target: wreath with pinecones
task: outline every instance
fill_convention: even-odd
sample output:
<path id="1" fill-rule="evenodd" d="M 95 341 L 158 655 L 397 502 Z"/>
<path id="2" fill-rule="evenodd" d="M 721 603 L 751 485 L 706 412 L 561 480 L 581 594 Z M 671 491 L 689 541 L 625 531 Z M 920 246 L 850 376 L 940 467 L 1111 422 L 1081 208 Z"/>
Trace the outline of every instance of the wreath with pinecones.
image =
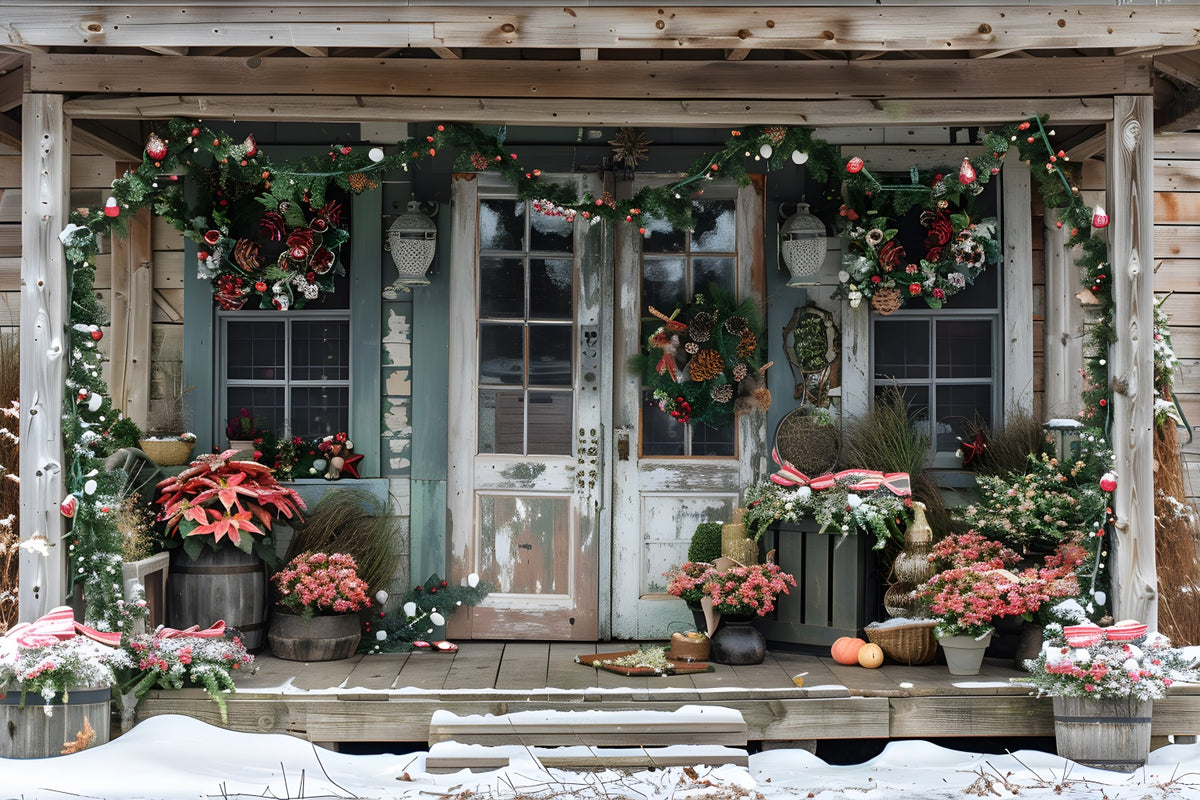
<path id="1" fill-rule="evenodd" d="M 708 293 L 696 295 L 691 303 L 679 306 L 669 315 L 653 307 L 648 308 L 649 316 L 644 321 L 646 349 L 632 360 L 631 366 L 642 373 L 644 385 L 651 390 L 651 405 L 682 424 L 700 423 L 718 427 L 738 415 L 768 409 L 771 398 L 763 373 L 771 364 L 765 361 L 765 344 L 759 306 L 752 298 L 739 302 L 718 287 L 710 285 Z"/>

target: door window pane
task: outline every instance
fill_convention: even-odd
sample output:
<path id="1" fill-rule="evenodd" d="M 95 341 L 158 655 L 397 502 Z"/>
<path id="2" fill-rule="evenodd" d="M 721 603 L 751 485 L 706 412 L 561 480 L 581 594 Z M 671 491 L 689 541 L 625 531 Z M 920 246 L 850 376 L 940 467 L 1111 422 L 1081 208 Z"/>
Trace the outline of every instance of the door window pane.
<path id="1" fill-rule="evenodd" d="M 509 384 L 522 385 L 524 381 L 524 326 L 517 324 L 499 324 L 485 323 L 480 325 L 480 367 L 479 380 L 481 384 Z"/>
<path id="2" fill-rule="evenodd" d="M 691 249 L 695 252 L 734 252 L 736 248 L 735 237 L 736 232 L 735 201 L 731 200 L 694 202 L 692 210 L 694 223 L 694 229 L 691 235 Z"/>
<path id="3" fill-rule="evenodd" d="M 479 263 L 480 303 L 479 316 L 486 318 L 521 318 L 524 313 L 525 296 L 524 265 L 522 259 L 516 258 L 482 257 Z"/>
<path id="4" fill-rule="evenodd" d="M 573 317 L 574 277 L 574 259 L 561 258 L 559 259 L 530 259 L 530 284 L 529 313 L 530 319 L 556 319 L 569 320 Z"/>
<path id="5" fill-rule="evenodd" d="M 573 393 L 567 392 L 530 391 L 528 395 L 527 424 L 529 433 L 527 447 L 529 453 L 569 455 L 572 451 L 573 407 Z"/>
<path id="6" fill-rule="evenodd" d="M 735 456 L 736 427 L 733 421 L 716 427 L 705 424 L 698 424 L 692 425 L 692 455 L 699 456 Z"/>
<path id="7" fill-rule="evenodd" d="M 982 426 L 991 428 L 992 422 L 991 384 L 954 384 L 937 388 L 937 403 L 936 450 L 953 451 L 958 447 L 960 437 L 969 438 L 969 434 Z"/>
<path id="8" fill-rule="evenodd" d="M 524 391 L 501 391 L 486 389 L 479 391 L 478 414 L 478 453 L 514 453 L 519 454 L 524 452 Z"/>
<path id="9" fill-rule="evenodd" d="M 532 213 L 530 220 L 530 250 L 537 252 L 556 252 L 569 253 L 573 251 L 573 235 L 574 225 L 564 217 L 547 215 L 540 213 Z"/>
<path id="10" fill-rule="evenodd" d="M 685 232 L 676 228 L 664 219 L 643 217 L 644 226 L 647 232 L 642 239 L 642 252 L 650 254 L 671 253 L 678 252 L 683 249 L 685 240 Z"/>
<path id="11" fill-rule="evenodd" d="M 714 284 L 727 293 L 731 295 L 735 294 L 736 268 L 736 261 L 732 256 L 722 258 L 696 258 L 693 262 L 693 281 L 696 293 L 708 293 L 710 285 Z"/>
<path id="12" fill-rule="evenodd" d="M 528 384 L 539 386 L 570 386 L 572 382 L 572 328 L 564 325 L 530 325 L 529 330 L 530 341 L 529 348 L 529 365 Z"/>
<path id="13" fill-rule="evenodd" d="M 569 497 L 560 496 L 499 496 L 483 495 L 479 497 L 480 577 L 493 585 L 493 591 L 498 593 L 565 594 L 569 592 L 572 528 Z"/>
<path id="14" fill-rule="evenodd" d="M 645 456 L 684 456 L 686 451 L 685 435 L 687 426 L 681 424 L 667 414 L 660 411 L 650 392 L 646 391 L 643 395 L 643 410 L 641 424 L 641 454 Z"/>
<path id="15" fill-rule="evenodd" d="M 479 246 L 482 251 L 494 250 L 521 251 L 524 243 L 524 205 L 523 201 L 490 199 L 479 201 Z"/>
<path id="16" fill-rule="evenodd" d="M 645 257 L 642 263 L 642 290 L 643 312 L 647 306 L 652 306 L 668 314 L 681 304 L 687 294 L 686 280 L 686 261 L 682 258 Z"/>

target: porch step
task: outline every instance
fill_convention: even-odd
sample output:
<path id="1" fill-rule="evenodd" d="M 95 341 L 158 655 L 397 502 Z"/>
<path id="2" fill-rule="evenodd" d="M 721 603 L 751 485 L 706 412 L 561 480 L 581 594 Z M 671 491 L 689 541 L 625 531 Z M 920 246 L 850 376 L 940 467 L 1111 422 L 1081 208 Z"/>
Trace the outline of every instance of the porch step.
<path id="1" fill-rule="evenodd" d="M 427 772 L 500 769 L 518 761 L 533 759 L 543 767 L 567 769 L 643 769 L 653 767 L 732 764 L 747 766 L 747 726 L 739 710 L 710 706 L 686 706 L 670 711 L 528 711 L 505 715 L 460 715 L 438 710 L 432 715 L 429 734 L 430 749 L 426 761 Z"/>

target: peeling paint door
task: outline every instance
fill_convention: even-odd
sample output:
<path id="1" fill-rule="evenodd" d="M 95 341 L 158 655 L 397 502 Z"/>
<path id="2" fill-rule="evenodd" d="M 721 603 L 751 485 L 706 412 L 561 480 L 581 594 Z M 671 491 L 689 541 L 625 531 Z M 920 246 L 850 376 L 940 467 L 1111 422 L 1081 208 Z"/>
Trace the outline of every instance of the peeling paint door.
<path id="1" fill-rule="evenodd" d="M 621 366 L 644 344 L 641 319 L 650 304 L 668 314 L 714 282 L 740 297 L 763 297 L 763 200 L 760 181 L 744 188 L 709 184 L 694 206 L 695 230 L 671 231 L 667 225 L 649 225 L 646 236 L 619 225 L 615 240 L 617 308 L 614 321 L 616 394 L 614 402 L 613 453 L 613 531 L 611 629 L 614 638 L 661 638 L 692 625 L 690 613 L 679 599 L 666 594 L 666 570 L 685 561 L 692 533 L 701 521 L 728 521 L 744 487 L 765 470 L 765 421 L 761 414 L 743 417 L 719 429 L 698 424 L 682 425 L 653 406 L 638 376 Z"/>
<path id="2" fill-rule="evenodd" d="M 598 538 L 601 501 L 601 288 L 602 226 L 538 213 L 529 201 L 517 200 L 511 186 L 493 175 L 455 175 L 452 188 L 454 227 L 451 285 L 448 487 L 450 578 L 456 582 L 475 572 L 494 587 L 479 607 L 461 609 L 451 618 L 449 634 L 461 638 L 595 639 L 598 634 Z M 585 190 L 599 193 L 595 176 L 573 176 Z"/>

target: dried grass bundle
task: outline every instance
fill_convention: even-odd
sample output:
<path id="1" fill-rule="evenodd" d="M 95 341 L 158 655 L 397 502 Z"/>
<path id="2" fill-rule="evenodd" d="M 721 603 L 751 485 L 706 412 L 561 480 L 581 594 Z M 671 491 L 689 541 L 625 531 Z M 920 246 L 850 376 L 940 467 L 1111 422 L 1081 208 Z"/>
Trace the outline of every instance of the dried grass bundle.
<path id="1" fill-rule="evenodd" d="M 399 562 L 400 531 L 399 520 L 382 501 L 368 491 L 349 488 L 335 488 L 329 492 L 309 510 L 303 524 L 298 526 L 289 547 L 286 560 L 290 560 L 302 552 L 347 553 L 356 560 L 359 577 L 366 581 L 372 592 L 389 586 Z"/>
<path id="2" fill-rule="evenodd" d="M 1004 476 L 1010 473 L 1023 474 L 1028 471 L 1030 455 L 1038 457 L 1047 450 L 1047 439 L 1042 423 L 1029 412 L 1022 409 L 1006 418 L 1001 425 L 988 429 L 984 426 L 978 426 L 984 429 L 986 448 L 976 467 L 978 473 L 993 476 Z"/>
<path id="3" fill-rule="evenodd" d="M 1154 442 L 1155 474 L 1155 552 L 1157 565 L 1159 597 L 1159 629 L 1178 646 L 1200 644 L 1200 560 L 1197 556 L 1197 540 L 1200 535 L 1196 509 L 1187 501 L 1177 430 L 1173 420 L 1157 427 Z"/>
<path id="4" fill-rule="evenodd" d="M 18 475 L 19 463 L 19 415 L 0 414 L 0 631 L 6 630 L 18 621 L 19 512 L 20 506 Z M 0 408 L 11 409 L 19 399 L 19 339 L 15 332 L 0 334 Z"/>

